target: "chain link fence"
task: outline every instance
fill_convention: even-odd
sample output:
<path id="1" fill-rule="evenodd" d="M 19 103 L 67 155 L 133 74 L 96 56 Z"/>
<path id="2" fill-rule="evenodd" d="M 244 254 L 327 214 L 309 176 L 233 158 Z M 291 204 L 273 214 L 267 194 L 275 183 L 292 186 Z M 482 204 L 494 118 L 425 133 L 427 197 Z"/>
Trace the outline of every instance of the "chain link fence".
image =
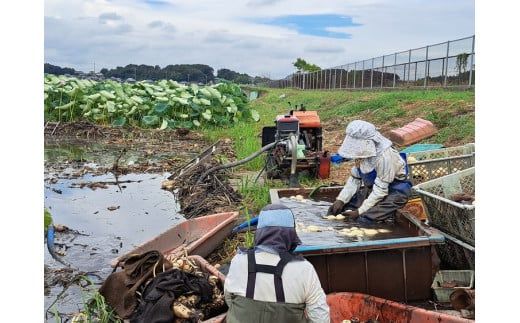
<path id="1" fill-rule="evenodd" d="M 474 51 L 475 35 L 468 37 L 386 55 L 335 67 L 328 68 L 315 72 L 297 72 L 283 79 L 269 82 L 267 86 L 275 88 L 297 88 L 306 90 L 319 89 L 373 89 L 427 87 L 469 87 L 474 86 L 475 78 L 475 56 Z"/>

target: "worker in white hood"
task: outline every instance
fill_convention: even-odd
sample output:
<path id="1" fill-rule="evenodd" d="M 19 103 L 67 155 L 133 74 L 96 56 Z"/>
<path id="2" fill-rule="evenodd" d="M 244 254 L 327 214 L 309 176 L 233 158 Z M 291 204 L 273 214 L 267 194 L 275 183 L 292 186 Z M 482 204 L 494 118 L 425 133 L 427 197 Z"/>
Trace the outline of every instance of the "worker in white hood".
<path id="1" fill-rule="evenodd" d="M 356 120 L 349 123 L 346 129 L 346 136 L 338 152 L 341 157 L 354 160 L 355 164 L 345 185 L 333 204 L 329 209 L 328 213 L 334 215 L 342 213 L 350 220 L 355 219 L 362 222 L 368 222 L 392 220 L 396 210 L 404 206 L 410 197 L 412 184 L 407 180 L 406 162 L 392 146 L 391 141 L 381 135 L 371 123 L 360 120 Z"/>

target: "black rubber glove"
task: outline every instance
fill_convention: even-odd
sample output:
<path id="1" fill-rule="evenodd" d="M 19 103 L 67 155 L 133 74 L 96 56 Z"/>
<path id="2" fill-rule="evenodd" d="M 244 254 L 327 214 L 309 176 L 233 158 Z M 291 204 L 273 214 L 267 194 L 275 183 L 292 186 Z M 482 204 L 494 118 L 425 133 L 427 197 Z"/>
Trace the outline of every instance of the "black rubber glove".
<path id="1" fill-rule="evenodd" d="M 344 202 L 340 200 L 336 200 L 330 207 L 327 213 L 327 215 L 337 215 L 337 214 L 341 213 L 345 203 Z"/>
<path id="2" fill-rule="evenodd" d="M 358 210 L 352 210 L 341 213 L 347 218 L 345 219 L 353 220 L 357 219 L 359 217 L 359 213 Z"/>

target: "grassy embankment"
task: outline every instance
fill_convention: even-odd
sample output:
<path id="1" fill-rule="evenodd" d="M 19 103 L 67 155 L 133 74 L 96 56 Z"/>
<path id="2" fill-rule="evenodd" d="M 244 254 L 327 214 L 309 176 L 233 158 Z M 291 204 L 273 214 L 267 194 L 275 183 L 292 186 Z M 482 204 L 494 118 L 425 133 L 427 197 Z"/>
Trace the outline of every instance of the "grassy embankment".
<path id="1" fill-rule="evenodd" d="M 251 106 L 259 112 L 261 117 L 260 121 L 256 123 L 241 123 L 229 128 L 210 129 L 204 132 L 205 138 L 211 141 L 221 138 L 227 137 L 232 139 L 237 158 L 241 159 L 260 149 L 260 136 L 262 127 L 272 125 L 276 115 L 288 112 L 289 108 L 287 102 L 298 105 L 302 103 L 309 110 L 318 110 L 324 128 L 328 131 L 343 131 L 349 120 L 362 119 L 373 123 L 384 132 L 393 128 L 399 127 L 419 117 L 432 121 L 440 131 L 436 135 L 421 142 L 424 143 L 441 143 L 447 146 L 454 146 L 474 141 L 474 91 L 451 91 L 442 89 L 422 91 L 417 90 L 385 91 L 304 91 L 292 89 L 265 89 L 259 99 L 251 102 Z M 267 183 L 267 185 L 254 185 L 248 180 L 241 189 L 248 205 L 254 210 L 268 202 L 268 186 L 281 185 L 276 183 Z M 258 158 L 242 167 L 246 170 L 261 170 L 264 159 Z M 307 181 L 307 185 L 314 185 L 314 181 Z M 328 138 L 323 138 L 326 143 Z"/>

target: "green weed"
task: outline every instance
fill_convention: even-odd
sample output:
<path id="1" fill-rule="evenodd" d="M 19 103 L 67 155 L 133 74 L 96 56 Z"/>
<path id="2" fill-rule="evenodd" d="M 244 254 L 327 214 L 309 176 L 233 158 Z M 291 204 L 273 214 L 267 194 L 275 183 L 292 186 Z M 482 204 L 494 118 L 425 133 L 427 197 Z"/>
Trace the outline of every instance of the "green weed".
<path id="1" fill-rule="evenodd" d="M 44 232 L 46 232 L 48 228 L 49 225 L 53 222 L 51 213 L 46 209 L 44 209 Z"/>
<path id="2" fill-rule="evenodd" d="M 84 307 L 82 313 L 83 313 L 84 323 L 121 323 L 123 322 L 115 313 L 109 306 L 105 301 L 104 297 L 97 291 L 93 292 L 95 293 L 88 295 L 89 299 L 86 301 L 84 301 Z M 89 279 L 85 277 L 87 280 Z"/>
<path id="3" fill-rule="evenodd" d="M 251 231 L 251 227 L 249 223 L 251 219 L 251 217 L 250 215 L 247 207 L 246 206 L 244 211 L 246 220 L 247 222 L 248 220 L 248 229 L 245 233 L 245 247 L 249 249 L 254 247 L 254 235 Z"/>
<path id="4" fill-rule="evenodd" d="M 266 183 L 254 183 L 253 179 L 246 176 L 241 178 L 240 181 L 239 191 L 243 198 L 243 205 L 251 210 L 255 212 L 259 211 L 262 208 L 269 203 L 269 194 L 270 186 Z"/>

